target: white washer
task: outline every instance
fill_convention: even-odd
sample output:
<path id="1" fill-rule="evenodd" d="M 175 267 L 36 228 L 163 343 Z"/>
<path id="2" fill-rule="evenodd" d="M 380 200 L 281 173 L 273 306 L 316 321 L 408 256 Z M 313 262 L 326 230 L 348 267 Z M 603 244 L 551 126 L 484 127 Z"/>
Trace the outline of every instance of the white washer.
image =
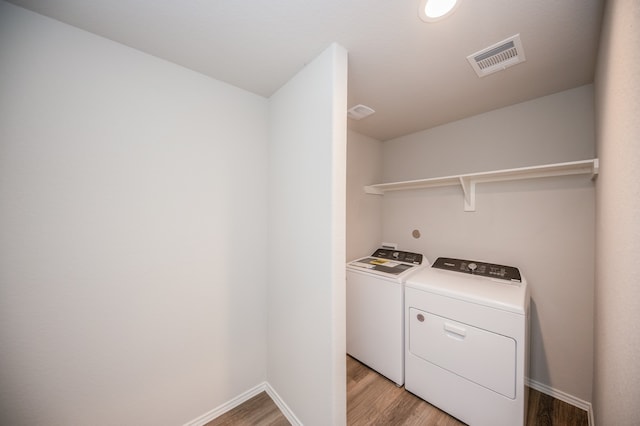
<path id="1" fill-rule="evenodd" d="M 347 353 L 391 380 L 401 387 L 404 382 L 404 293 L 403 284 L 407 277 L 423 268 L 423 258 L 421 254 L 382 248 L 375 251 L 371 256 L 349 262 L 346 267 L 346 343 Z"/>
<path id="2" fill-rule="evenodd" d="M 409 277 L 405 285 L 406 353 L 405 389 L 470 425 L 503 426 L 525 425 L 528 391 L 525 385 L 528 368 L 529 309 L 530 297 L 527 283 L 516 268 L 499 265 L 439 257 L 431 268 L 426 268 Z"/>

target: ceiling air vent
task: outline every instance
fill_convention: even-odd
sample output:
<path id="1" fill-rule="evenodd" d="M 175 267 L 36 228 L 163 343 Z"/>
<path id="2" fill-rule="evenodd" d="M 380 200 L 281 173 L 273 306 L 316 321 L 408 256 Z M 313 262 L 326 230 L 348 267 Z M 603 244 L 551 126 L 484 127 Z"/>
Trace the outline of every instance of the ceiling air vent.
<path id="1" fill-rule="evenodd" d="M 492 73 L 503 70 L 526 60 L 523 48 L 520 39 L 520 35 L 517 34 L 509 38 L 468 56 L 467 59 L 479 77 L 483 77 Z"/>
<path id="2" fill-rule="evenodd" d="M 360 120 L 367 117 L 376 111 L 371 108 L 363 104 L 359 104 L 347 110 L 347 117 L 356 120 Z"/>

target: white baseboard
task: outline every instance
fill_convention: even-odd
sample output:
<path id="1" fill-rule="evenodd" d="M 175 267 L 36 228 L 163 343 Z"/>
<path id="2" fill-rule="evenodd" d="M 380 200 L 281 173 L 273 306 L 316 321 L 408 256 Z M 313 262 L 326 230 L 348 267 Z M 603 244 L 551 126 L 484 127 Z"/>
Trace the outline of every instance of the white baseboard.
<path id="1" fill-rule="evenodd" d="M 593 411 L 592 404 L 579 398 L 536 381 L 526 377 L 526 385 L 533 389 L 581 409 L 586 411 L 588 416 L 588 422 L 589 426 L 595 426 L 593 416 Z"/>
<path id="2" fill-rule="evenodd" d="M 246 391 L 227 402 L 215 408 L 193 420 L 184 424 L 184 426 L 203 426 L 209 422 L 247 401 L 262 392 L 265 391 L 278 407 L 282 413 L 293 426 L 302 426 L 302 422 L 296 417 L 291 409 L 287 406 L 274 389 L 270 386 L 268 382 L 264 382 Z"/>
<path id="3" fill-rule="evenodd" d="M 253 397 L 266 390 L 267 383 L 264 382 L 246 391 L 227 402 L 215 408 L 193 420 L 184 424 L 184 426 L 202 426 L 225 413 L 245 402 Z"/>
<path id="4" fill-rule="evenodd" d="M 286 405 L 281 397 L 277 393 L 270 385 L 269 383 L 266 383 L 266 392 L 272 399 L 286 418 L 290 422 L 292 426 L 303 426 L 303 423 L 298 419 L 290 408 Z"/>
<path id="5" fill-rule="evenodd" d="M 262 392 L 266 392 L 278 407 L 283 414 L 293 426 L 302 426 L 302 423 L 268 382 L 264 382 L 244 392 L 236 397 L 187 423 L 183 426 L 202 426 L 243 403 Z M 591 403 L 526 377 L 526 385 L 533 389 L 574 406 L 587 411 L 589 426 L 594 426 L 593 416 L 593 412 Z"/>

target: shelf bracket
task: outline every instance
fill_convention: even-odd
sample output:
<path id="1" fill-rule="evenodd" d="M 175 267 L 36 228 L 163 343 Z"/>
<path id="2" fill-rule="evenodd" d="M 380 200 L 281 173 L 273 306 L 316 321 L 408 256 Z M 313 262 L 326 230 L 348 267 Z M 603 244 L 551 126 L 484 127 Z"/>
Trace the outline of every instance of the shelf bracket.
<path id="1" fill-rule="evenodd" d="M 476 181 L 471 179 L 468 177 L 460 176 L 459 179 L 464 195 L 464 211 L 469 212 L 473 212 L 477 209 L 475 207 L 476 195 Z"/>
<path id="2" fill-rule="evenodd" d="M 591 180 L 594 181 L 597 177 L 599 173 L 599 159 L 597 158 L 593 160 L 593 163 L 591 176 Z"/>
<path id="3" fill-rule="evenodd" d="M 365 193 L 375 195 L 384 195 L 384 191 L 378 189 L 373 186 L 365 186 L 364 189 Z"/>

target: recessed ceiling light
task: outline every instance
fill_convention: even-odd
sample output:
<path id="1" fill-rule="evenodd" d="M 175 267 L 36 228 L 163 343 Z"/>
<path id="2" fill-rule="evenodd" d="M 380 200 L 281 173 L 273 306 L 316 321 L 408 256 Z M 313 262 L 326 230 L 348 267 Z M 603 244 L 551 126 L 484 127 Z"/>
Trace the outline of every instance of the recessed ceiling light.
<path id="1" fill-rule="evenodd" d="M 454 12 L 460 4 L 461 0 L 420 0 L 419 9 L 419 15 L 422 20 L 426 22 L 434 22 L 445 18 Z"/>

